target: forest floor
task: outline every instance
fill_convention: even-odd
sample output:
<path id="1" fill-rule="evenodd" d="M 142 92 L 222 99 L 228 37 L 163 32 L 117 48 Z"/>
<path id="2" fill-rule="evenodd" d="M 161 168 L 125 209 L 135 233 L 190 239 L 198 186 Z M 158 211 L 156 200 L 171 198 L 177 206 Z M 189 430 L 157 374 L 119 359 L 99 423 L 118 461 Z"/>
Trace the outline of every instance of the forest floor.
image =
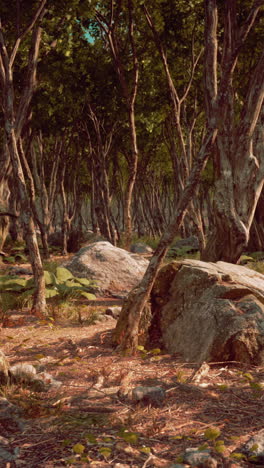
<path id="1" fill-rule="evenodd" d="M 259 383 L 264 382 L 264 368 L 246 366 L 236 363 L 213 363 L 204 377 L 197 383 L 190 379 L 198 364 L 182 362 L 179 356 L 139 351 L 137 356 L 126 356 L 116 353 L 111 344 L 111 334 L 116 322 L 112 317 L 101 323 L 87 325 L 84 315 L 81 323 L 66 320 L 44 321 L 30 315 L 28 310 L 13 313 L 13 320 L 0 330 L 1 349 L 11 364 L 31 363 L 40 371 L 44 370 L 63 383 L 60 387 L 41 393 L 34 392 L 27 387 L 10 386 L 2 392 L 10 401 L 22 408 L 26 426 L 22 433 L 13 433 L 11 441 L 13 447 L 19 447 L 20 454 L 15 466 L 31 468 L 47 468 L 65 466 L 135 468 L 167 467 L 172 463 L 180 462 L 186 448 L 208 446 L 214 458 L 220 461 L 218 466 L 253 466 L 248 462 L 240 459 L 240 448 L 250 436 L 263 429 L 264 393 Z M 166 397 L 159 407 L 135 403 L 124 397 L 118 391 L 125 386 L 162 386 L 166 392 Z M 220 434 L 216 440 L 210 440 L 210 428 L 218 428 Z M 90 306 L 82 307 L 82 314 L 91 314 Z M 227 463 L 222 465 L 223 455 Z M 93 307 L 102 310 L 102 305 Z"/>

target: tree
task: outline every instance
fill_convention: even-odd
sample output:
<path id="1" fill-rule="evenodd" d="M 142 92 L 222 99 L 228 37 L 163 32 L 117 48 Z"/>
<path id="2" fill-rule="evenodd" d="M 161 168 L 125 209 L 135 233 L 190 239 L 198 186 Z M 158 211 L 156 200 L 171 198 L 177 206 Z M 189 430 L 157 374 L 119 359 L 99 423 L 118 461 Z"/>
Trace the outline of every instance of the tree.
<path id="1" fill-rule="evenodd" d="M 107 39 L 113 59 L 114 66 L 118 75 L 122 93 L 126 107 L 128 118 L 129 129 L 131 145 L 130 150 L 128 168 L 128 181 L 126 189 L 124 209 L 124 215 L 125 233 L 126 239 L 125 241 L 127 248 L 131 242 L 132 228 L 131 208 L 132 200 L 132 196 L 136 179 L 138 162 L 138 150 L 136 126 L 135 115 L 135 103 L 138 89 L 139 69 L 138 57 L 136 48 L 134 31 L 135 27 L 134 12 L 134 5 L 133 0 L 127 0 L 128 23 L 125 27 L 128 32 L 128 42 L 130 47 L 129 64 L 132 70 L 132 80 L 129 79 L 129 71 L 127 72 L 122 60 L 122 56 L 120 48 L 121 35 L 123 32 L 121 23 L 122 13 L 120 0 L 115 4 L 114 0 L 111 0 L 110 14 L 108 19 L 101 11 L 97 10 L 96 15 L 99 24 Z M 120 30 L 118 35 L 118 26 Z"/>
<path id="2" fill-rule="evenodd" d="M 258 0 L 254 1 L 246 19 L 239 23 L 238 1 L 233 0 L 225 3 L 224 14 L 224 26 L 222 46 L 222 53 L 217 38 L 219 9 L 216 0 L 207 0 L 205 4 L 206 18 L 205 31 L 207 43 L 212 42 L 212 53 L 209 60 L 205 61 L 205 84 L 207 117 L 213 116 L 219 129 L 214 160 L 215 184 L 213 213 L 214 223 L 202 259 L 208 261 L 222 260 L 233 263 L 238 261 L 249 240 L 250 230 L 258 200 L 261 193 L 264 181 L 264 158 L 263 121 L 264 79 L 264 53 L 262 49 L 251 66 L 248 84 L 243 96 L 239 96 L 240 90 L 235 88 L 236 80 L 235 72 L 239 64 L 239 57 L 249 35 L 257 21 L 257 17 L 264 2 Z M 221 53 L 221 62 L 217 62 Z"/>
<path id="3" fill-rule="evenodd" d="M 22 138 L 22 132 L 29 115 L 30 106 L 36 83 L 36 71 L 42 30 L 40 25 L 45 12 L 45 8 L 46 0 L 41 0 L 38 4 L 33 17 L 29 19 L 23 31 L 20 31 L 20 17 L 17 18 L 17 32 L 14 45 L 11 45 L 13 39 L 8 38 L 8 31 L 5 30 L 5 26 L 0 18 L 0 78 L 3 95 L 2 106 L 3 110 L 5 131 L 7 146 L 12 166 L 13 175 L 17 184 L 21 208 L 21 214 L 24 230 L 35 282 L 35 291 L 33 304 L 33 308 L 36 312 L 41 313 L 45 312 L 46 305 L 45 294 L 45 286 L 44 275 L 37 240 L 33 216 L 31 211 L 30 200 L 27 191 L 26 182 L 21 161 L 24 153 Z M 27 68 L 25 82 L 20 96 L 15 95 L 15 88 L 13 76 L 14 72 L 14 65 L 20 45 L 23 39 L 27 38 L 31 33 L 31 42 L 29 47 Z M 20 101 L 16 106 L 16 99 Z"/>

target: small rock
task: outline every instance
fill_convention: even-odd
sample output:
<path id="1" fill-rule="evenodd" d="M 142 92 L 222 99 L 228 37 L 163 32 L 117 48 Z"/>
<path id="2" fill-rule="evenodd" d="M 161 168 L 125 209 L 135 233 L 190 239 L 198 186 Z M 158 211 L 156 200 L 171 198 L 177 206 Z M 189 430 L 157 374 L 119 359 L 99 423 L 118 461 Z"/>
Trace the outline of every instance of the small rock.
<path id="1" fill-rule="evenodd" d="M 58 380 L 54 379 L 52 375 L 46 372 L 43 372 L 39 374 L 38 375 L 39 380 L 41 380 L 47 385 L 51 388 L 57 388 L 61 386 L 62 384 L 62 382 Z"/>
<path id="2" fill-rule="evenodd" d="M 143 254 L 151 254 L 153 253 L 153 249 L 149 246 L 143 243 L 134 243 L 136 244 L 132 244 L 130 250 L 132 253 Z"/>
<path id="3" fill-rule="evenodd" d="M 24 383 L 29 383 L 36 378 L 36 374 L 37 372 L 34 366 L 30 364 L 24 363 L 20 363 L 10 367 L 11 380 L 12 380 L 17 383 L 19 382 Z"/>
<path id="4" fill-rule="evenodd" d="M 32 270 L 27 268 L 19 267 L 11 267 L 9 271 L 9 275 L 13 276 L 20 275 L 33 275 Z"/>
<path id="5" fill-rule="evenodd" d="M 166 396 L 165 392 L 163 388 L 159 386 L 147 387 L 142 386 L 138 386 L 133 389 L 131 395 L 133 400 L 137 402 L 141 402 L 155 406 L 160 406 L 163 402 Z"/>
<path id="6" fill-rule="evenodd" d="M 108 307 L 105 312 L 106 315 L 109 316 L 114 317 L 112 318 L 118 319 L 121 311 L 123 309 L 120 307 L 114 306 L 116 307 Z"/>
<path id="7" fill-rule="evenodd" d="M 241 452 L 244 453 L 250 460 L 250 457 L 254 457 L 254 462 L 259 463 L 263 463 L 264 465 L 264 429 L 263 429 L 249 439 L 247 443 L 242 447 Z"/>
<path id="8" fill-rule="evenodd" d="M 183 461 L 191 466 L 194 466 L 198 468 L 217 468 L 217 461 L 213 458 L 212 458 L 209 450 L 204 450 L 202 451 L 196 448 L 187 448 L 184 454 L 184 458 Z"/>
<path id="9" fill-rule="evenodd" d="M 11 462 L 17 459 L 19 455 L 19 449 L 17 446 L 14 450 L 10 445 L 9 440 L 2 436 L 0 436 L 0 460 L 2 460 L 5 462 Z"/>

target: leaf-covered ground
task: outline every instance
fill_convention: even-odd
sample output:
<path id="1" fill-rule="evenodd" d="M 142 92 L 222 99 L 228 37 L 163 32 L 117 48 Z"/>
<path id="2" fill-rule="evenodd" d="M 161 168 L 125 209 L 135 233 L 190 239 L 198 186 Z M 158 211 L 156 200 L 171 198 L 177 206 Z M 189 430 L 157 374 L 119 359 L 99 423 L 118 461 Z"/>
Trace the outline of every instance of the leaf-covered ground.
<path id="1" fill-rule="evenodd" d="M 240 459 L 240 448 L 249 437 L 263 428 L 264 396 L 261 383 L 264 379 L 264 369 L 235 364 L 215 363 L 210 365 L 209 372 L 198 381 L 192 377 L 197 365 L 193 363 L 183 363 L 178 356 L 139 351 L 138 356 L 128 357 L 116 353 L 111 346 L 111 331 L 115 325 L 115 320 L 111 318 L 101 323 L 88 326 L 70 322 L 42 322 L 25 311 L 16 314 L 8 327 L 2 328 L 0 338 L 1 348 L 11 363 L 25 362 L 33 364 L 39 371 L 44 370 L 62 382 L 61 388 L 38 394 L 26 388 L 12 386 L 2 392 L 14 403 L 22 407 L 26 424 L 25 432 L 11 434 L 12 446 L 20 448 L 20 456 L 16 466 L 31 468 L 68 466 L 129 467 L 166 467 L 180 460 L 186 448 L 209 446 L 213 454 L 219 461 L 219 466 L 251 466 L 249 462 Z M 159 408 L 136 404 L 121 395 L 124 388 L 137 385 L 150 386 L 161 385 L 166 391 L 166 398 Z M 214 428 L 218 429 L 218 436 L 215 440 L 210 431 Z M 225 465 L 221 463 L 226 456 Z"/>

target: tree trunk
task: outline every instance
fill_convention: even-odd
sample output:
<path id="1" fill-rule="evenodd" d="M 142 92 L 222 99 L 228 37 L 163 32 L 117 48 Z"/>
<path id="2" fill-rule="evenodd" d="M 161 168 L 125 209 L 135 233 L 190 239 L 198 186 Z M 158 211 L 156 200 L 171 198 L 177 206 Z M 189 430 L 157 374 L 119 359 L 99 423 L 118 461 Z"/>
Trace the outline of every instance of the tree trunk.
<path id="1" fill-rule="evenodd" d="M 138 336 L 140 320 L 144 309 L 146 305 L 160 266 L 170 245 L 179 229 L 189 204 L 192 198 L 195 194 L 196 189 L 200 181 L 200 177 L 203 170 L 212 151 L 215 140 L 218 131 L 214 129 L 209 129 L 206 138 L 193 166 L 190 176 L 187 181 L 176 210 L 175 216 L 168 228 L 164 233 L 150 261 L 149 265 L 143 278 L 137 287 L 132 290 L 124 304 L 113 337 L 114 342 L 119 345 L 120 349 L 129 350 L 135 353 L 138 343 Z M 124 322 L 126 322 L 126 326 L 124 328 Z"/>
<path id="2" fill-rule="evenodd" d="M 215 157 L 215 173 L 216 177 L 213 212 L 214 218 L 214 225 L 202 257 L 206 261 L 214 261 L 221 260 L 232 263 L 237 263 L 249 240 L 249 234 L 258 200 L 263 187 L 264 177 L 264 132 L 263 128 L 264 112 L 263 100 L 264 96 L 264 52 L 262 53 L 249 81 L 248 90 L 241 113 L 235 119 L 235 108 L 233 82 L 233 76 L 241 48 L 254 24 L 261 3 L 254 3 L 248 17 L 239 29 L 236 23 L 238 14 L 235 10 L 235 2 L 226 2 L 226 10 L 224 32 L 224 38 L 219 89 L 215 88 L 216 98 L 216 104 L 213 110 L 210 100 L 210 78 L 207 83 L 206 88 L 208 92 L 207 101 L 207 115 L 214 113 L 215 118 L 218 122 L 217 151 Z M 208 41 L 210 28 L 213 23 L 212 11 L 217 13 L 216 0 L 207 0 L 207 22 L 206 28 Z M 214 29 L 211 35 L 216 43 L 217 31 L 217 20 L 214 20 Z"/>
<path id="3" fill-rule="evenodd" d="M 21 217 L 23 225 L 25 239 L 28 250 L 34 278 L 35 290 L 33 301 L 32 312 L 39 314 L 46 314 L 45 283 L 43 268 L 38 246 L 36 232 L 32 215 L 30 201 L 28 197 L 26 185 L 18 152 L 16 139 L 14 130 L 12 126 L 7 134 L 7 141 L 14 174 L 17 185 L 21 208 Z"/>
<path id="4" fill-rule="evenodd" d="M 44 273 L 38 247 L 36 233 L 31 208 L 19 153 L 17 145 L 23 129 L 28 117 L 28 112 L 36 84 L 36 73 L 39 51 L 41 36 L 41 29 L 38 23 L 43 17 L 45 13 L 45 6 L 46 0 L 41 0 L 27 28 L 17 37 L 13 48 L 9 54 L 5 41 L 3 28 L 0 20 L 0 82 L 2 87 L 3 95 L 2 106 L 3 110 L 6 139 L 13 171 L 13 175 L 16 182 L 22 211 L 21 215 L 25 234 L 25 238 L 29 252 L 34 277 L 35 287 L 35 292 L 33 302 L 33 311 L 42 314 L 46 312 L 45 288 Z M 30 48 L 28 54 L 28 59 L 25 84 L 22 88 L 20 96 L 15 98 L 15 94 L 13 76 L 13 68 L 15 59 L 22 39 L 32 31 Z"/>

